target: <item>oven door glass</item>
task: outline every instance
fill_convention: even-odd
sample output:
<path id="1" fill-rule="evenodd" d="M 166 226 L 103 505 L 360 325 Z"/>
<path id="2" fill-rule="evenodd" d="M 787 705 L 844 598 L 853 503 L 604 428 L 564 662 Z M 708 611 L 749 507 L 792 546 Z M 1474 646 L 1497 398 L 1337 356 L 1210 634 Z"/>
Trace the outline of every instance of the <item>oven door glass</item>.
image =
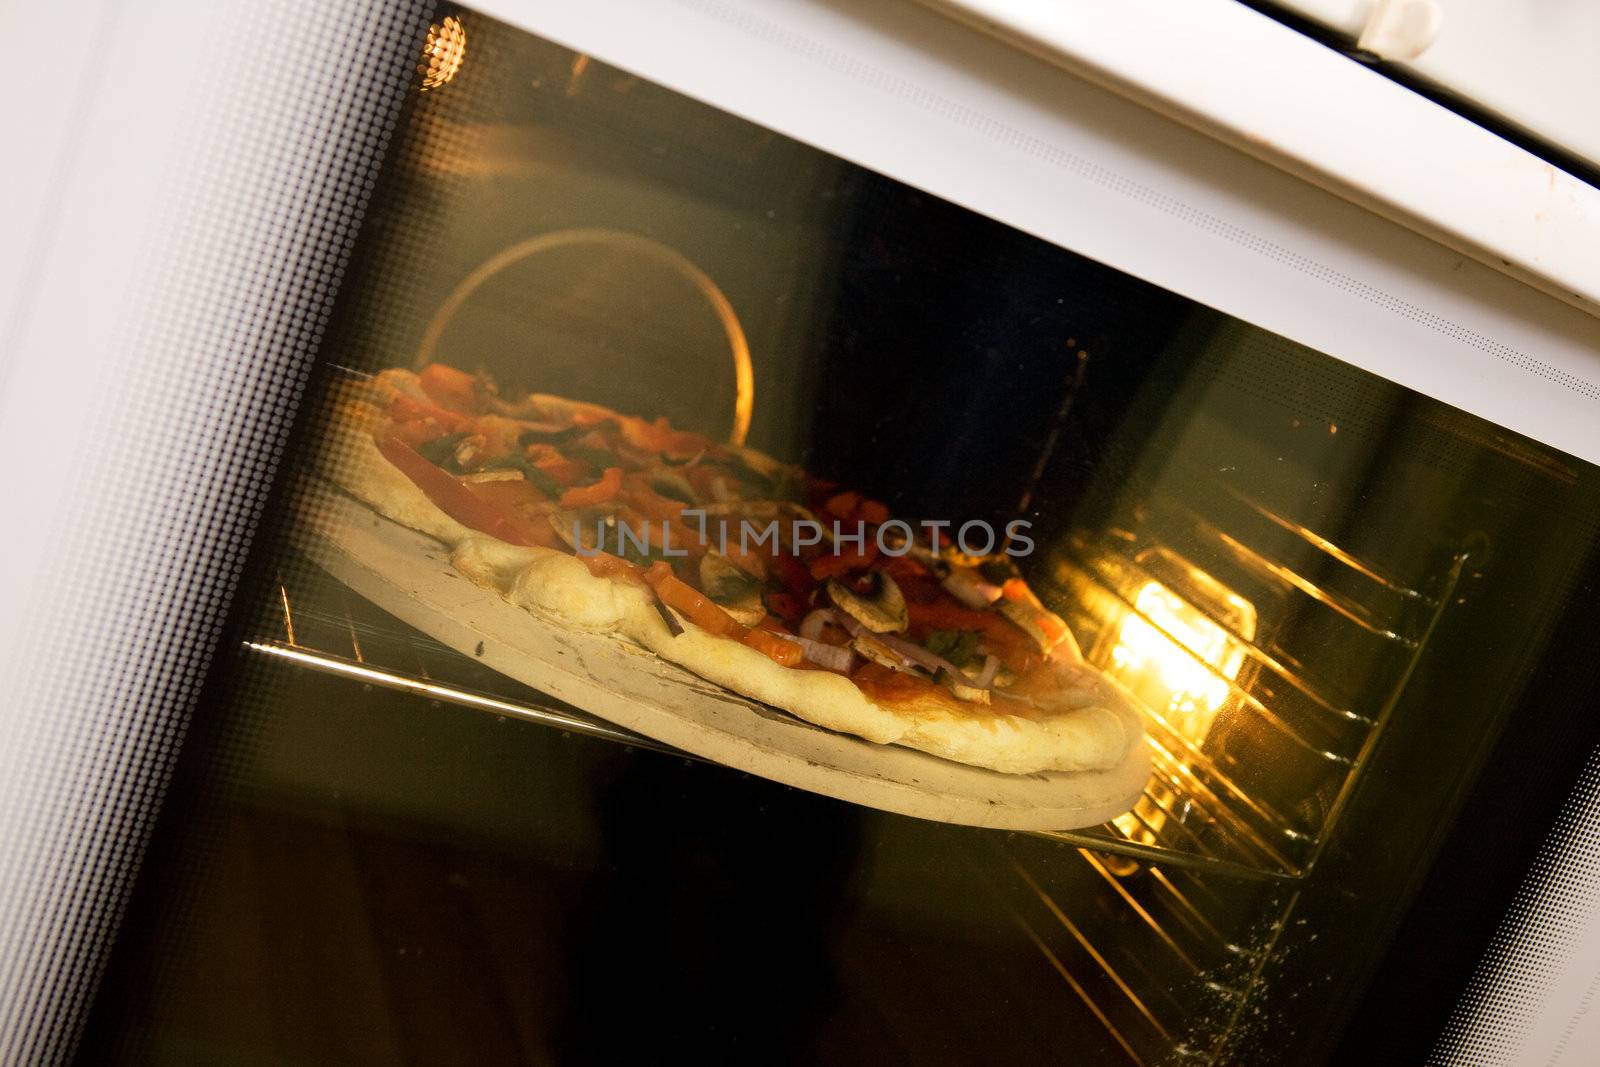
<path id="1" fill-rule="evenodd" d="M 580 50 L 463 8 L 417 28 L 424 55 L 319 359 L 322 403 L 306 409 L 239 617 L 242 639 L 196 729 L 94 1012 L 88 1048 L 246 1059 L 566 1059 L 693 1047 L 715 1056 L 915 1061 L 943 1058 L 1162 1063 L 1329 1054 L 1418 903 L 1418 889 L 1509 737 L 1543 736 L 1579 684 L 1562 650 L 1597 635 L 1583 602 L 1600 528 L 1600 471 L 1591 463 L 1365 369 L 1380 351 L 1328 353 L 689 96 Z M 868 595 L 892 555 L 912 619 L 962 574 L 978 599 L 901 634 L 985 684 L 961 706 L 996 732 L 1030 666 L 996 655 L 1036 633 L 990 605 L 996 596 L 1065 623 L 1091 673 L 1125 698 L 1141 729 L 1133 783 L 981 769 L 803 723 L 743 678 L 677 669 L 620 635 L 568 568 L 564 586 L 520 557 L 451 554 L 467 532 L 570 557 L 590 521 L 634 590 L 654 565 L 711 595 L 702 560 L 603 539 L 639 517 L 684 532 L 683 512 L 918 525 L 916 556 L 898 535 L 801 554 L 728 549 L 755 629 L 846 686 L 867 675 L 961 696 L 938 665 L 881 662 L 860 650 L 829 577 Z M 371 456 L 413 493 L 387 506 L 350 471 Z M 664 612 L 698 633 L 711 623 L 654 586 Z M 1072 796 L 1093 818 L 1039 811 Z M 508 602 L 533 636 L 505 635 Z M 974 780 L 1001 798 L 974 810 Z M 1498 825 L 1534 843 L 1543 827 Z"/>

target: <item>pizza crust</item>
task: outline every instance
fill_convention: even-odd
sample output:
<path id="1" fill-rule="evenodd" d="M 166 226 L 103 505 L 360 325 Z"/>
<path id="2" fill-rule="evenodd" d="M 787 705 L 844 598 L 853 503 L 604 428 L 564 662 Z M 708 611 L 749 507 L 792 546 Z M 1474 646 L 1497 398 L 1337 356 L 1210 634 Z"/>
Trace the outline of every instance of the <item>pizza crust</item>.
<path id="1" fill-rule="evenodd" d="M 935 705 L 915 715 L 914 723 L 897 743 L 946 758 L 1007 773 L 1023 774 L 1049 770 L 1101 770 L 1118 765 L 1143 734 L 1137 715 L 1118 701 L 1107 701 L 1105 705 L 1093 704 L 1044 714 L 1037 718 L 1008 715 L 975 718 L 954 713 L 942 705 Z"/>
<path id="2" fill-rule="evenodd" d="M 906 701 L 888 707 L 872 701 L 851 680 L 830 671 L 786 668 L 746 645 L 707 633 L 683 619 L 683 634 L 671 633 L 646 590 L 630 581 L 595 577 L 580 560 L 550 548 L 511 546 L 465 527 L 440 511 L 413 482 L 383 458 L 370 434 L 377 408 L 347 395 L 335 415 L 332 439 L 318 466 L 326 477 L 384 516 L 439 540 L 452 549 L 451 565 L 475 583 L 491 589 L 518 606 L 569 627 L 628 638 L 705 679 L 784 710 L 812 724 L 882 744 L 896 743 L 967 764 L 1013 774 L 1107 769 L 1120 763 L 1143 733 L 1135 714 L 1108 700 L 1112 707 L 1082 706 L 1024 716 L 1003 713 L 961 714 L 940 700 Z"/>
<path id="3" fill-rule="evenodd" d="M 323 474 L 387 518 L 428 535 L 448 545 L 455 545 L 479 535 L 441 511 L 408 477 L 383 457 L 367 426 L 367 404 L 346 401 L 332 427 L 332 438 L 325 446 L 319 458 L 319 467 Z"/>

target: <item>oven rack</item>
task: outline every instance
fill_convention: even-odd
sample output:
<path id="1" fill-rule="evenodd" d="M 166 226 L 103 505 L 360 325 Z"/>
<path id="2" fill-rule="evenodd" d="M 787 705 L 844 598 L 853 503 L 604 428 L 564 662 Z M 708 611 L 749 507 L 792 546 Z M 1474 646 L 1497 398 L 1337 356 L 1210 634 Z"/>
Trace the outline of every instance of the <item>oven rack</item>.
<path id="1" fill-rule="evenodd" d="M 690 759 L 699 757 L 613 724 L 513 680 L 448 647 L 371 605 L 308 561 L 297 559 L 280 574 L 275 598 L 264 610 L 246 650 L 303 668 L 348 678 L 359 683 L 409 693 L 434 701 L 540 724 L 579 734 Z M 1194 868 L 1246 879 L 1286 880 L 1298 876 L 1235 832 L 1235 822 L 1213 796 L 1172 793 L 1183 785 L 1182 774 L 1160 747 L 1151 743 L 1156 774 L 1136 810 L 1145 814 L 1083 830 L 1035 833 L 1031 835 L 1133 859 Z"/>
<path id="2" fill-rule="evenodd" d="M 1133 1063 L 1209 1061 L 1220 1029 L 1215 1023 L 1241 1012 L 1297 888 L 1299 873 L 1276 864 L 1232 829 L 1227 811 L 1215 798 L 1191 792 L 1176 766 L 1154 747 L 1156 774 L 1132 816 L 1086 830 L 1057 833 L 990 832 L 977 838 L 998 862 L 985 865 L 996 907 L 1075 997 L 1098 1018 Z M 508 678 L 387 615 L 305 560 L 288 565 L 248 647 L 253 654 L 423 698 L 687 759 L 700 758 L 607 722 Z"/>
<path id="3" fill-rule="evenodd" d="M 1017 838 L 992 840 L 995 862 L 987 865 L 996 913 L 1011 920 L 1067 986 L 1069 998 L 1080 1001 L 1100 1022 L 1132 1063 L 1214 1062 L 1218 1046 L 1246 1013 L 1253 989 L 1285 923 L 1296 896 L 1295 884 L 1268 880 L 1215 879 L 1202 870 L 1163 863 L 1132 864 L 1118 856 L 1081 848 L 1041 853 L 1035 841 Z"/>
<path id="4" fill-rule="evenodd" d="M 1199 738 L 1168 710 L 1143 701 L 1155 767 L 1153 786 L 1117 831 L 1130 842 L 1182 839 L 1188 852 L 1216 840 L 1229 858 L 1292 877 L 1307 873 L 1341 813 L 1370 752 L 1457 587 L 1467 555 L 1444 552 L 1435 568 L 1420 580 L 1409 580 L 1351 551 L 1215 476 L 1190 469 L 1183 480 L 1187 493 L 1145 497 L 1128 529 L 1114 528 L 1097 538 L 1073 538 L 1055 560 L 1045 598 L 1068 620 L 1092 663 L 1110 667 L 1117 642 L 1116 620 L 1137 615 L 1181 658 L 1227 693 L 1206 735 Z M 1193 614 L 1219 631 L 1242 658 L 1236 673 L 1225 673 L 1172 630 L 1137 610 L 1137 590 L 1159 582 Z M 1256 632 L 1243 632 L 1234 618 L 1146 561 L 1176 556 L 1225 581 L 1227 589 L 1247 589 L 1260 613 Z M 1272 759 L 1239 759 L 1229 745 L 1271 755 Z M 1318 641 L 1294 648 L 1296 634 L 1317 634 Z"/>

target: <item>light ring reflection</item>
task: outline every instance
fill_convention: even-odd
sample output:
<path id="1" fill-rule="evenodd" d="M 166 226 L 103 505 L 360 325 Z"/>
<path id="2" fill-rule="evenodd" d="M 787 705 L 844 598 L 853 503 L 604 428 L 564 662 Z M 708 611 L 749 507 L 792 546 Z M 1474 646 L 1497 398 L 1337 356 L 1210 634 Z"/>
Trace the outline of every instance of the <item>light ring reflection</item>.
<path id="1" fill-rule="evenodd" d="M 637 234 L 602 228 L 574 228 L 542 234 L 517 243 L 492 256 L 463 279 L 443 301 L 423 333 L 415 364 L 419 369 L 433 361 L 436 348 L 447 326 L 474 292 L 501 270 L 535 255 L 559 248 L 590 244 L 625 251 L 674 270 L 691 283 L 706 300 L 725 332 L 734 364 L 736 397 L 733 423 L 727 440 L 734 445 L 744 444 L 753 414 L 754 376 L 748 342 L 734 309 L 716 283 L 690 260 L 672 248 Z"/>

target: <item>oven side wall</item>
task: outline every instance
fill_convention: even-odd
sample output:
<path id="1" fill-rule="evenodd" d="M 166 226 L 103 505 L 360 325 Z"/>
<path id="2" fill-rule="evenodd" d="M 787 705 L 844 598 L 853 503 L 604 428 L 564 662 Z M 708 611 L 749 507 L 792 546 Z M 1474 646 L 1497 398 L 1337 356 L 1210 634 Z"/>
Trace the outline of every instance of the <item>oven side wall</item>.
<path id="1" fill-rule="evenodd" d="M 40 204 L 0 267 L 0 446 L 13 458 L 0 475 L 9 520 L 0 583 L 0 673 L 7 681 L 0 722 L 0 1062 L 51 1062 L 68 1057 L 209 669 L 216 660 L 224 621 L 395 117 L 427 26 L 427 3 L 394 4 L 380 14 L 357 2 L 58 4 L 12 20 L 24 58 L 7 73 L 17 97 L 8 109 L 7 141 L 28 157 L 6 183 L 23 204 Z"/>

